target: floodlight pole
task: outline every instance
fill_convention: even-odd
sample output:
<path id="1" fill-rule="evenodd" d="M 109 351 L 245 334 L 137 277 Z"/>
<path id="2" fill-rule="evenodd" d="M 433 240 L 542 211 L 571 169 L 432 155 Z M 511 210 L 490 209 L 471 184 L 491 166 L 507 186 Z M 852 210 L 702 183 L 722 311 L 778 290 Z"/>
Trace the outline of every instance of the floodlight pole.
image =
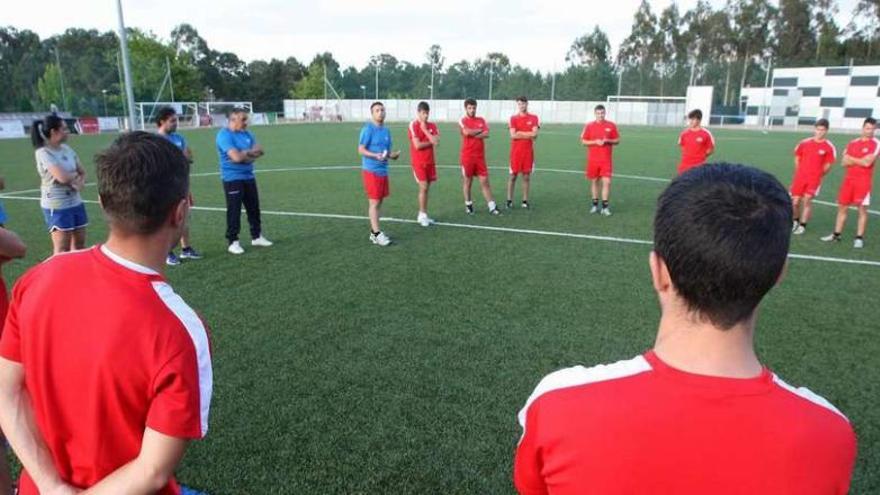
<path id="1" fill-rule="evenodd" d="M 54 52 L 55 51 L 56 64 L 59 72 L 59 76 L 62 96 L 62 100 L 63 106 L 65 111 L 69 111 L 67 104 L 66 92 L 65 90 L 63 73 L 60 62 L 60 58 L 58 48 L 56 45 Z"/>
<path id="2" fill-rule="evenodd" d="M 430 99 L 433 104 L 434 96 L 434 81 L 435 67 L 432 59 L 431 68 L 431 74 L 430 95 Z"/>
<path id="3" fill-rule="evenodd" d="M 134 102 L 133 87 L 127 41 L 127 37 L 125 29 L 121 0 L 117 0 L 117 8 L 119 28 L 120 48 L 122 54 L 123 70 L 125 82 L 125 90 L 128 103 L 129 112 L 128 113 L 129 131 L 135 130 L 134 107 Z"/>
<path id="4" fill-rule="evenodd" d="M 489 76 L 489 93 L 488 98 L 491 102 L 492 99 L 493 89 L 494 63 L 494 61 L 490 61 Z"/>
<path id="5" fill-rule="evenodd" d="M 376 60 L 375 69 L 376 69 L 375 74 L 375 100 L 378 101 L 379 99 L 379 67 L 378 60 Z"/>
<path id="6" fill-rule="evenodd" d="M 172 74 L 169 57 L 166 56 L 167 75 L 169 82 L 171 102 L 175 102 L 174 92 L 173 87 L 173 81 Z"/>

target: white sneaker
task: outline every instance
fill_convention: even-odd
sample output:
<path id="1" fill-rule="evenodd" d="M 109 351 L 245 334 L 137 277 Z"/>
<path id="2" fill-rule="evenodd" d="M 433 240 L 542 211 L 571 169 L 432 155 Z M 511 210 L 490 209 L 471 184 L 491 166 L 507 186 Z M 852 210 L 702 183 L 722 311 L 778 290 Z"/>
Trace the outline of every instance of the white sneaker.
<path id="1" fill-rule="evenodd" d="M 254 246 L 265 247 L 269 247 L 273 245 L 273 243 L 261 235 L 261 236 L 251 241 L 251 245 Z"/>
<path id="2" fill-rule="evenodd" d="M 602 208 L 601 213 L 602 216 L 611 216 L 612 214 L 610 208 L 609 208 L 605 207 L 607 208 Z"/>
<path id="3" fill-rule="evenodd" d="M 590 210 L 590 214 L 596 214 L 600 211 L 598 206 L 597 205 L 593 205 Z"/>
<path id="4" fill-rule="evenodd" d="M 820 238 L 821 241 L 826 242 L 840 242 L 840 237 L 833 234 L 833 233 L 826 236 Z"/>
<path id="5" fill-rule="evenodd" d="M 374 244 L 384 247 L 390 245 L 392 242 L 390 238 L 383 232 L 379 232 L 379 234 L 373 234 L 371 233 L 370 237 L 370 241 Z"/>
<path id="6" fill-rule="evenodd" d="M 799 225 L 793 230 L 793 234 L 796 235 L 803 235 L 805 232 L 806 231 L 804 226 L 803 225 Z"/>
<path id="7" fill-rule="evenodd" d="M 425 214 L 420 213 L 417 217 L 417 222 L 423 227 L 429 227 L 429 226 L 434 224 L 435 222 L 434 220 L 429 217 Z"/>
<path id="8" fill-rule="evenodd" d="M 864 247 L 864 240 L 860 238 L 858 238 L 854 240 L 853 248 L 860 249 Z"/>
<path id="9" fill-rule="evenodd" d="M 245 252 L 238 241 L 233 241 L 230 245 L 229 243 L 228 251 L 229 253 L 237 255 L 243 254 Z"/>
<path id="10" fill-rule="evenodd" d="M 797 221 L 793 221 L 792 229 L 792 233 L 793 232 L 798 229 L 798 228 L 800 225 L 801 224 Z"/>

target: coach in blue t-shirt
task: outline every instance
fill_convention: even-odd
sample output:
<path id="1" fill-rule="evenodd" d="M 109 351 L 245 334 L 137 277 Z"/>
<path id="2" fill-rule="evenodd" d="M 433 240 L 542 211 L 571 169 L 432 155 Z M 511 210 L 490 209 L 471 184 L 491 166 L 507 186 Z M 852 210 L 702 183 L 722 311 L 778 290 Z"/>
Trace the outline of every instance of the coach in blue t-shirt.
<path id="1" fill-rule="evenodd" d="M 220 163 L 220 170 L 226 198 L 227 210 L 227 224 L 226 237 L 229 243 L 228 251 L 233 254 L 242 254 L 244 251 L 239 242 L 241 207 L 244 203 L 249 223 L 253 246 L 272 246 L 271 242 L 261 235 L 261 221 L 258 192 L 254 172 L 254 161 L 264 155 L 263 147 L 257 143 L 255 137 L 247 130 L 248 112 L 236 107 L 229 116 L 227 126 L 218 132 L 216 140 Z"/>

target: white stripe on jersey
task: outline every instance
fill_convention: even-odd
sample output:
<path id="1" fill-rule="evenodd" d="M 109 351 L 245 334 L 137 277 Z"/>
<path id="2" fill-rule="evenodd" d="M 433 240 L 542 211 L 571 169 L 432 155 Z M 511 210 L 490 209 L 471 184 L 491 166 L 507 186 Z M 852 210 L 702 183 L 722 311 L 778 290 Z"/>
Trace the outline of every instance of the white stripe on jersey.
<path id="1" fill-rule="evenodd" d="M 706 128 L 704 127 L 703 129 L 709 136 L 713 147 L 715 147 L 715 141 L 714 137 L 710 131 Z"/>
<path id="2" fill-rule="evenodd" d="M 826 399 L 814 393 L 806 387 L 800 387 L 796 388 L 786 383 L 777 375 L 773 374 L 773 382 L 789 392 L 820 406 L 825 408 L 839 415 L 849 422 L 848 418 L 839 410 Z"/>
<path id="3" fill-rule="evenodd" d="M 519 422 L 523 429 L 523 436 L 525 435 L 526 425 L 526 419 L 528 408 L 542 395 L 560 389 L 623 378 L 653 370 L 644 356 L 640 355 L 632 359 L 619 361 L 615 363 L 606 365 L 599 365 L 588 368 L 577 366 L 558 370 L 544 377 L 530 396 L 518 415 Z"/>
<path id="4" fill-rule="evenodd" d="M 209 344 L 207 332 L 202 321 L 197 315 L 171 287 L 166 282 L 156 281 L 152 285 L 156 293 L 169 309 L 183 324 L 192 340 L 197 360 L 201 433 L 203 438 L 208 432 L 208 421 L 213 385 L 213 377 Z"/>

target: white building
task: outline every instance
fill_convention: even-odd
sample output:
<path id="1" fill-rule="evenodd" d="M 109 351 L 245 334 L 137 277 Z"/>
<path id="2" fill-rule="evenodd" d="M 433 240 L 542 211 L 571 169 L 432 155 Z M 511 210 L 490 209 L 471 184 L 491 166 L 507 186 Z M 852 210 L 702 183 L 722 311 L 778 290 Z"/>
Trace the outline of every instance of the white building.
<path id="1" fill-rule="evenodd" d="M 859 129 L 866 117 L 880 118 L 880 66 L 856 66 L 852 67 L 813 67 L 777 69 L 773 71 L 771 88 L 742 88 L 741 103 L 745 106 L 746 125 L 761 125 L 794 127 L 800 125 L 812 126 L 817 118 L 827 118 L 832 129 Z"/>

